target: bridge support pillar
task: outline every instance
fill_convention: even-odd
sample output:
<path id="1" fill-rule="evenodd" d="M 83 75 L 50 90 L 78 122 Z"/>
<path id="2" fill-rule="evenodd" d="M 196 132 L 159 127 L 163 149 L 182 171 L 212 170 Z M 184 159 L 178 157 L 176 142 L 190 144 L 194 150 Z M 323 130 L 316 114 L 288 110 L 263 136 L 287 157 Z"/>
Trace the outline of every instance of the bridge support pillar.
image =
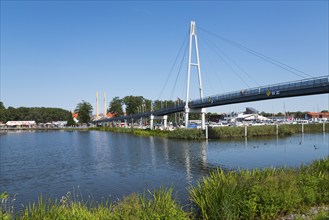
<path id="1" fill-rule="evenodd" d="M 190 109 L 185 107 L 185 128 L 187 129 L 188 128 L 189 120 L 189 113 Z"/>
<path id="2" fill-rule="evenodd" d="M 150 118 L 150 129 L 153 130 L 154 128 L 154 119 L 159 119 L 163 120 L 164 129 L 165 128 L 167 128 L 167 120 L 168 116 L 167 115 L 161 116 L 157 116 L 151 115 Z"/>
<path id="3" fill-rule="evenodd" d="M 202 108 L 198 109 L 185 109 L 185 128 L 188 128 L 189 118 L 189 112 L 194 113 L 201 113 L 201 129 L 204 130 L 206 129 L 205 120 L 205 118 L 206 108 Z"/>

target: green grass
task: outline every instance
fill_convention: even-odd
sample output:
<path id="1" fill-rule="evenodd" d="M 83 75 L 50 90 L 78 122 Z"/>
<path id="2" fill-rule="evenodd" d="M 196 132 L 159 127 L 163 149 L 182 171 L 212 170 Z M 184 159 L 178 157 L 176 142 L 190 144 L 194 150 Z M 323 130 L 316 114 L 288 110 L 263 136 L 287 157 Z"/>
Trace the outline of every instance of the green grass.
<path id="1" fill-rule="evenodd" d="M 108 131 L 110 132 L 127 133 L 132 134 L 140 136 L 156 136 L 169 138 L 178 139 L 185 139 L 200 140 L 205 139 L 204 131 L 203 131 L 199 129 L 177 129 L 172 131 L 164 130 L 160 130 L 140 129 L 136 128 L 132 129 L 133 128 L 105 127 L 98 127 L 94 128 L 90 128 L 90 130 Z"/>
<path id="2" fill-rule="evenodd" d="M 201 140 L 205 139 L 205 131 L 198 129 L 177 129 L 172 131 L 164 130 L 156 130 L 132 128 L 110 127 L 96 127 L 88 129 L 90 130 L 111 131 L 109 132 L 127 133 L 142 136 L 156 136 L 168 138 L 178 139 Z M 209 128 L 209 132 L 208 135 L 210 139 L 225 139 L 240 138 L 244 137 L 245 133 L 245 127 L 218 127 L 216 128 Z M 247 136 L 249 137 L 272 136 L 276 136 L 276 125 L 265 125 L 263 126 L 248 126 Z M 278 135 L 282 136 L 286 136 L 296 134 L 302 132 L 302 125 L 278 125 Z M 322 132 L 323 126 L 322 124 L 304 124 L 304 132 L 307 133 L 318 132 Z"/>
<path id="3" fill-rule="evenodd" d="M 221 169 L 211 173 L 208 178 L 204 178 L 196 186 L 189 189 L 190 195 L 193 202 L 199 210 L 198 217 L 204 219 L 271 219 L 289 213 L 301 211 L 314 206 L 325 204 L 329 204 L 329 158 L 317 161 L 308 166 L 303 166 L 298 169 L 290 169 L 284 168 L 276 169 L 268 168 L 261 170 L 256 169 L 251 171 L 235 171 L 225 172 Z"/>
<path id="4" fill-rule="evenodd" d="M 209 138 L 214 139 L 237 138 L 244 137 L 245 133 L 245 127 L 217 127 L 215 128 L 209 128 Z M 276 136 L 276 125 L 265 125 L 261 126 L 247 126 L 247 137 L 272 136 Z M 278 126 L 278 135 L 282 136 L 286 136 L 296 134 L 302 132 L 302 125 L 298 124 L 294 125 L 283 124 Z M 304 133 L 320 132 L 324 131 L 323 130 L 323 124 L 304 124 Z"/>
<path id="5" fill-rule="evenodd" d="M 179 220 L 188 219 L 188 215 L 182 210 L 181 206 L 176 203 L 172 196 L 172 188 L 166 189 L 163 187 L 153 192 L 149 192 L 141 194 L 133 194 L 115 203 L 102 202 L 100 204 L 88 201 L 84 202 L 77 201 L 72 197 L 70 193 L 58 200 L 53 201 L 50 199 L 46 199 L 39 197 L 38 203 L 32 203 L 25 207 L 23 211 L 14 216 L 11 211 L 7 212 L 4 210 L 0 210 L 0 219 L 20 219 L 24 220 L 33 219 L 38 219 L 51 220 L 56 219 L 85 220 L 114 219 L 162 219 L 177 219 Z"/>

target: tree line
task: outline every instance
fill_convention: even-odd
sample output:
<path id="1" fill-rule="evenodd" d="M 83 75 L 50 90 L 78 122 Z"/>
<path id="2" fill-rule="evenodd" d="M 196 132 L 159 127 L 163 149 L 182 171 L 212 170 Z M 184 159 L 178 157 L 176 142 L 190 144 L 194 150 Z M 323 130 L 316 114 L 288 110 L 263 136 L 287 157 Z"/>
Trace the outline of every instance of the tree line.
<path id="1" fill-rule="evenodd" d="M 45 123 L 55 121 L 67 121 L 67 126 L 75 125 L 75 121 L 73 119 L 72 112 L 60 108 L 38 107 L 21 107 L 17 108 L 11 107 L 6 108 L 2 102 L 0 102 L 0 121 L 4 122 L 11 121 L 36 121 L 36 123 Z M 80 103 L 78 103 L 75 112 L 78 113 L 78 119 L 80 123 L 88 123 L 91 119 L 92 109 L 93 109 L 90 103 L 83 101 Z"/>

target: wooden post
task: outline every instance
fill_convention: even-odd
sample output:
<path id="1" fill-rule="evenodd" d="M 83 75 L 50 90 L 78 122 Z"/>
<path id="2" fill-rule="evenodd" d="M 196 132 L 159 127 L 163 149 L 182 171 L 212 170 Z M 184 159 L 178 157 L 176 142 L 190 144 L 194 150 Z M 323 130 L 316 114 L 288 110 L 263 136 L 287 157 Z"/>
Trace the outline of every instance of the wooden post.
<path id="1" fill-rule="evenodd" d="M 325 134 L 325 122 L 323 122 L 323 131 Z"/>
<path id="2" fill-rule="evenodd" d="M 245 135 L 243 136 L 247 137 L 247 126 L 245 124 Z"/>
<path id="3" fill-rule="evenodd" d="M 208 139 L 208 126 L 206 125 L 205 133 L 206 137 L 207 141 Z"/>
<path id="4" fill-rule="evenodd" d="M 278 136 L 279 133 L 278 124 L 276 124 L 276 135 Z"/>
<path id="5" fill-rule="evenodd" d="M 302 123 L 302 133 L 304 133 L 304 123 Z"/>

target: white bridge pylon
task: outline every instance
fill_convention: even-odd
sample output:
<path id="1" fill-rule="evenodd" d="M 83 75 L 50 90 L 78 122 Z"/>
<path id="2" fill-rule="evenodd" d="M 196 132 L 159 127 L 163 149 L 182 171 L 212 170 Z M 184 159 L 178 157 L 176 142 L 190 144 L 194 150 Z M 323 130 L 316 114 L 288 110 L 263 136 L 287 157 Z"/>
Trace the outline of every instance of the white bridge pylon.
<path id="1" fill-rule="evenodd" d="M 195 21 L 191 21 L 190 27 L 189 44 L 188 66 L 188 73 L 186 91 L 185 113 L 185 128 L 188 128 L 189 120 L 189 113 L 191 112 L 196 113 L 194 112 L 201 113 L 201 127 L 204 131 L 205 127 L 205 117 L 206 109 L 204 108 L 194 109 L 190 109 L 188 104 L 189 100 L 190 81 L 191 69 L 193 67 L 197 67 L 199 85 L 199 89 L 200 99 L 203 100 L 202 81 L 201 76 L 200 61 L 199 56 L 198 45 L 196 27 Z M 196 63 L 192 63 L 192 53 L 193 43 L 194 41 L 194 46 L 196 59 Z"/>

